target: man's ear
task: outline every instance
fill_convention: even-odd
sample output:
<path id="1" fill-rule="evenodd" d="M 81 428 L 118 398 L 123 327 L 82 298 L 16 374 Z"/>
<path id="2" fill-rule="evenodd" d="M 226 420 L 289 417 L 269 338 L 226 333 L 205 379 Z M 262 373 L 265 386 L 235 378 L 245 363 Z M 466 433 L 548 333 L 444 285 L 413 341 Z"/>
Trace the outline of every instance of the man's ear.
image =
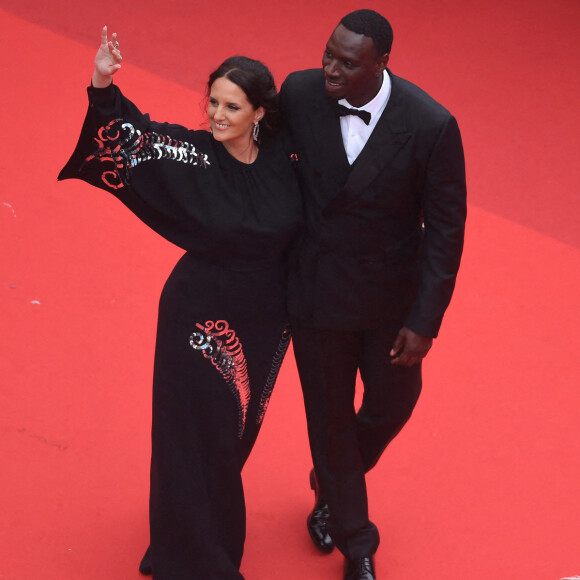
<path id="1" fill-rule="evenodd" d="M 387 53 L 381 57 L 377 63 L 377 76 L 378 76 L 382 75 L 387 66 L 389 59 L 390 54 L 388 53 Z"/>

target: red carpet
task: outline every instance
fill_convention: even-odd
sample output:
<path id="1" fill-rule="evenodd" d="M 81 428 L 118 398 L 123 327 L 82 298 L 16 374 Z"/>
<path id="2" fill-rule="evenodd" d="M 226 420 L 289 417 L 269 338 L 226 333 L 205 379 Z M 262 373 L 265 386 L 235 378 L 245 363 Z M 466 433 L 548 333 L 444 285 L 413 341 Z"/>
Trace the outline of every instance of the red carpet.
<path id="1" fill-rule="evenodd" d="M 3 41 L 0 165 L 3 177 L 0 193 L 0 461 L 0 580 L 138 580 L 136 566 L 146 545 L 151 371 L 157 301 L 163 282 L 181 253 L 136 220 L 118 201 L 79 182 L 56 183 L 56 174 L 74 147 L 86 106 L 85 93 L 102 24 L 118 31 L 126 60 L 117 80 L 127 94 L 155 118 L 196 126 L 203 118 L 200 102 L 206 74 L 228 54 L 244 53 L 269 63 L 279 83 L 289 71 L 318 65 L 325 40 L 342 14 L 361 6 L 347 1 L 316 5 L 307 2 L 238 4 L 219 1 L 200 6 L 185 2 L 108 5 L 0 0 L 0 30 Z M 436 3 L 410 0 L 392 8 L 370 3 L 391 19 L 396 33 L 391 70 L 421 85 L 456 114 L 463 132 L 468 166 L 470 205 L 466 251 L 454 300 L 425 368 L 425 388 L 414 417 L 369 477 L 372 516 L 383 536 L 376 563 L 380 579 L 556 580 L 580 574 L 578 483 L 580 479 L 578 293 L 580 282 L 580 230 L 578 223 L 579 46 L 577 41 L 580 6 L 576 0 Z M 245 471 L 248 511 L 248 540 L 242 570 L 248 580 L 341 579 L 341 557 L 319 555 L 311 546 L 303 524 L 312 500 L 306 480 L 310 462 L 300 394 L 292 355 L 287 357 L 254 453 Z"/>

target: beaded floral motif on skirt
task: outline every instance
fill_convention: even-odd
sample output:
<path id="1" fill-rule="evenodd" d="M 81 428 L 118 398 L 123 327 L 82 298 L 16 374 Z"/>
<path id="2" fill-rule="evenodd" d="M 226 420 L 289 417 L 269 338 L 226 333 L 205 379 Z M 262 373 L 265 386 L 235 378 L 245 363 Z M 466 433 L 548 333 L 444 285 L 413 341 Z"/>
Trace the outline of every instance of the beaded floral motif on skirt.
<path id="1" fill-rule="evenodd" d="M 229 323 L 224 320 L 208 321 L 204 325 L 196 324 L 199 330 L 190 336 L 190 344 L 193 349 L 201 351 L 205 358 L 209 359 L 222 376 L 230 388 L 237 402 L 239 414 L 238 423 L 238 437 L 242 438 L 244 431 L 248 406 L 250 399 L 250 392 L 249 379 L 246 361 L 241 343 L 234 330 L 229 328 Z"/>

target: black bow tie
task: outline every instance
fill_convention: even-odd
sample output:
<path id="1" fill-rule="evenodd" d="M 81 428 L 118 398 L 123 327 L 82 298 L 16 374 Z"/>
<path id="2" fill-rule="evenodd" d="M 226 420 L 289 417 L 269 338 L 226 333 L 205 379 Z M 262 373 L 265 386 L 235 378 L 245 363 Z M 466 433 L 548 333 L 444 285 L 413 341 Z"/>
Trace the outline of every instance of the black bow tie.
<path id="1" fill-rule="evenodd" d="M 338 111 L 339 116 L 344 116 L 353 115 L 357 116 L 362 119 L 363 122 L 367 125 L 369 125 L 371 118 L 371 114 L 367 111 L 349 108 L 337 103 L 336 107 L 337 113 Z"/>

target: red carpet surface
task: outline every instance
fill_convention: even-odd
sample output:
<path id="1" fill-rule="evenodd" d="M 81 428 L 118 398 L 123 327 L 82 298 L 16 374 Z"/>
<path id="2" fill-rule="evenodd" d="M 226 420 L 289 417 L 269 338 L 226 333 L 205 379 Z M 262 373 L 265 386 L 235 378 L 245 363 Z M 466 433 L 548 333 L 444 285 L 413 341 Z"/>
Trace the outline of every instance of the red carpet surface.
<path id="1" fill-rule="evenodd" d="M 157 302 L 162 285 L 181 252 L 147 229 L 115 199 L 82 183 L 56 183 L 56 175 L 74 147 L 86 107 L 86 92 L 102 24 L 118 32 L 125 60 L 117 81 L 125 93 L 155 118 L 197 127 L 203 121 L 202 95 L 207 74 L 227 56 L 240 52 L 266 61 L 280 84 L 288 71 L 318 66 L 325 41 L 342 14 L 362 6 L 348 1 L 234 4 L 220 0 L 201 6 L 183 1 L 113 5 L 0 0 L 0 25 L 5 51 L 2 68 L 0 165 L 3 177 L 0 193 L 0 511 L 0 580 L 138 579 L 137 564 L 148 539 L 147 511 L 151 378 Z M 578 28 L 580 5 L 577 1 L 433 2 L 410 0 L 391 7 L 375 2 L 365 5 L 385 13 L 396 31 L 390 69 L 422 86 L 457 116 L 465 140 L 470 200 L 466 249 L 454 299 L 425 367 L 425 387 L 414 417 L 369 476 L 370 511 L 383 536 L 376 563 L 380 579 L 556 580 L 580 575 L 579 488 L 580 475 L 578 325 L 580 271 L 578 179 L 579 121 Z M 248 539 L 242 570 L 247 580 L 341 579 L 340 555 L 320 556 L 310 544 L 304 522 L 312 501 L 307 479 L 310 461 L 299 386 L 291 352 L 285 361 L 258 443 L 244 473 L 248 508 Z"/>

